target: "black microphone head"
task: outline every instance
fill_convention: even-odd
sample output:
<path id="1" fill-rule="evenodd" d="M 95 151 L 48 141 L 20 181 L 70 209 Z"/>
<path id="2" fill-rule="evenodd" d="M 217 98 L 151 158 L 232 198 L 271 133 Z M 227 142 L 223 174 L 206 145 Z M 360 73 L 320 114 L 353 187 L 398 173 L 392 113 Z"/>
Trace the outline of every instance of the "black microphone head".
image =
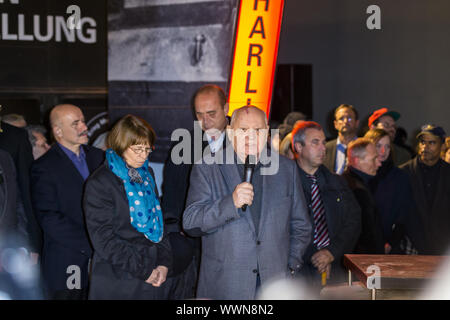
<path id="1" fill-rule="evenodd" d="M 245 168 L 254 168 L 256 164 L 256 156 L 254 155 L 247 155 L 245 162 Z"/>

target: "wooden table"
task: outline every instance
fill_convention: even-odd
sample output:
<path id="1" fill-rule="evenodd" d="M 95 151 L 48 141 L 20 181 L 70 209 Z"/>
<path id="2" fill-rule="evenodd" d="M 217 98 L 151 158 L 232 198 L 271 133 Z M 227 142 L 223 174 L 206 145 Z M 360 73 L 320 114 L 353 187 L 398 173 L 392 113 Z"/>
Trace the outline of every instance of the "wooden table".
<path id="1" fill-rule="evenodd" d="M 405 255 L 373 255 L 351 254 L 344 254 L 344 266 L 349 270 L 349 284 L 351 287 L 352 281 L 352 273 L 369 289 L 372 291 L 372 300 L 376 300 L 376 290 L 391 289 L 401 289 L 412 290 L 423 289 L 429 281 L 434 278 L 434 275 L 442 262 L 449 257 L 445 256 Z"/>

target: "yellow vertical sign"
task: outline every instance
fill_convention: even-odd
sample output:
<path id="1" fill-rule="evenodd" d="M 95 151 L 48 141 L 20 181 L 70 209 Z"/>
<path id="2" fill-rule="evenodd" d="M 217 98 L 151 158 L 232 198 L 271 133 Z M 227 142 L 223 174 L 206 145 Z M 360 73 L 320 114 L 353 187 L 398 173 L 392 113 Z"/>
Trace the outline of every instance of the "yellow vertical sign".
<path id="1" fill-rule="evenodd" d="M 236 109 L 246 105 L 252 105 L 264 110 L 269 117 L 274 76 L 276 65 L 279 38 L 284 4 L 284 0 L 241 0 L 238 16 L 232 69 L 229 90 L 229 116 Z"/>

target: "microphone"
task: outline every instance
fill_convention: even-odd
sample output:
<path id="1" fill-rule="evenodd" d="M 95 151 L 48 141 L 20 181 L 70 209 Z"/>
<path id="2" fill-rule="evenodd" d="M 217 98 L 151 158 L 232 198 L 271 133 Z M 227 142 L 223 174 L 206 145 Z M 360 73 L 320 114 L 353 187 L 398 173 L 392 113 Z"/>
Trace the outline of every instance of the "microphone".
<path id="1" fill-rule="evenodd" d="M 251 183 L 254 170 L 255 166 L 255 156 L 253 155 L 247 155 L 245 162 L 244 169 L 244 182 L 246 182 Z M 245 212 L 247 207 L 247 203 L 242 206 L 242 210 Z"/>

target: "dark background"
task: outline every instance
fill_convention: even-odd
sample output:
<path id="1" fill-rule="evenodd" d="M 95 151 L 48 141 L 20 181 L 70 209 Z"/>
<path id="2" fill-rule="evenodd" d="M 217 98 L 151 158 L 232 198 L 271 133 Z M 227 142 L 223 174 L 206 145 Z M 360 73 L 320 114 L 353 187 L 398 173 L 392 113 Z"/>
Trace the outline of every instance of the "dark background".
<path id="1" fill-rule="evenodd" d="M 39 14 L 44 22 L 46 14 L 68 17 L 66 7 L 74 3 L 81 7 L 83 16 L 93 17 L 97 22 L 97 44 L 71 43 L 10 41 L 0 40 L 0 102 L 3 106 L 2 114 L 14 112 L 24 114 L 30 123 L 44 122 L 49 109 L 57 103 L 70 102 L 80 106 L 88 119 L 108 109 L 108 86 L 109 90 L 109 113 L 115 119 L 126 113 L 142 114 L 155 128 L 158 136 L 160 154 L 155 161 L 161 161 L 168 147 L 170 132 L 177 127 L 192 127 L 191 97 L 196 87 L 209 82 L 217 83 L 226 90 L 229 70 L 237 0 L 191 2 L 148 6 L 142 8 L 126 6 L 127 0 L 103 0 L 87 1 L 59 0 L 21 0 L 19 5 L 0 4 L 0 13 L 8 12 L 10 32 L 17 29 L 17 13 L 25 14 L 27 26 L 33 14 Z M 374 109 L 385 106 L 401 112 L 402 116 L 398 124 L 406 128 L 410 136 L 410 144 L 414 144 L 414 133 L 426 122 L 439 124 L 449 133 L 450 108 L 446 106 L 450 98 L 449 82 L 450 66 L 450 43 L 448 39 L 450 28 L 450 0 L 379 0 L 375 2 L 364 0 L 286 0 L 278 56 L 278 65 L 272 119 L 280 121 L 289 110 L 301 110 L 325 127 L 330 138 L 334 135 L 330 122 L 331 111 L 342 102 L 352 104 L 359 110 L 363 125 Z M 109 87 L 107 79 L 112 66 L 108 66 L 107 25 L 109 20 L 109 32 L 145 28 L 161 32 L 161 41 L 172 31 L 181 30 L 180 37 L 173 40 L 173 46 L 160 45 L 160 48 L 175 48 L 172 53 L 176 60 L 171 60 L 169 54 L 147 51 L 149 59 L 140 52 L 123 55 L 119 64 L 136 63 L 146 71 L 134 80 L 109 78 Z M 381 8 L 381 30 L 367 30 L 367 6 L 375 4 Z M 207 39 L 203 45 L 202 58 L 196 65 L 192 59 L 196 43 L 190 33 L 195 26 Z"/>

